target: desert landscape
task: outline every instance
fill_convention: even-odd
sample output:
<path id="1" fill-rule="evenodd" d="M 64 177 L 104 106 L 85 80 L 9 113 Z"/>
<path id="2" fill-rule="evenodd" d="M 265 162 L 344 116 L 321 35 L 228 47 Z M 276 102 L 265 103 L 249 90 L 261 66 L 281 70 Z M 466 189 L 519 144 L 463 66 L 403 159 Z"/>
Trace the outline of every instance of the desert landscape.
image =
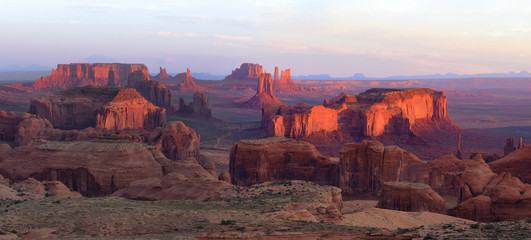
<path id="1" fill-rule="evenodd" d="M 291 14 L 259 0 L 255 3 L 240 3 L 260 14 L 233 18 L 213 12 L 207 17 L 186 14 L 176 19 L 152 14 L 166 14 L 167 10 L 199 12 L 210 9 L 198 3 L 159 3 L 149 6 L 133 3 L 127 7 L 114 4 L 58 5 L 57 16 L 76 11 L 84 21 L 50 20 L 59 27 L 50 31 L 63 31 L 73 38 L 82 33 L 70 26 L 84 27 L 87 33 L 95 30 L 85 24 L 98 16 L 117 24 L 126 19 L 141 30 L 146 26 L 207 26 L 229 31 L 252 23 L 262 27 L 251 37 L 217 34 L 198 28 L 200 33 L 144 32 L 110 29 L 107 38 L 89 40 L 84 46 L 55 37 L 66 49 L 47 55 L 47 60 L 12 54 L 14 47 L 4 49 L 12 59 L 0 57 L 0 239 L 531 239 L 531 76 L 528 72 L 478 73 L 493 63 L 478 60 L 472 64 L 462 59 L 460 47 L 451 45 L 452 61 L 429 62 L 442 57 L 437 48 L 429 48 L 433 55 L 369 50 L 384 40 L 357 33 L 357 41 L 368 50 L 360 52 L 347 48 L 293 46 L 294 42 L 320 40 L 339 44 L 334 36 L 356 28 L 339 20 L 365 8 L 354 3 L 327 6 L 322 22 L 333 21 L 336 27 L 309 25 L 312 30 L 330 35 L 299 38 L 290 31 L 304 31 L 308 25 L 299 25 L 286 31 L 276 22 Z M 80 58 L 74 49 L 97 49 L 119 56 L 118 60 L 102 55 Z M 271 32 L 269 24 L 286 34 L 282 47 L 261 33 Z M 153 60 L 171 53 L 157 53 L 155 45 L 181 51 L 175 59 Z M 412 18 L 437 10 L 430 5 L 411 9 Z M 309 6 L 298 6 L 295 11 L 305 24 L 315 21 L 300 13 Z M 39 53 L 40 42 L 26 44 L 28 53 Z M 460 74 L 434 74 L 435 69 L 458 69 Z M 21 6 L 11 2 L 8 7 L 22 15 Z M 393 13 L 402 16 L 398 7 L 387 1 Z M 345 60 L 343 54 L 360 55 L 361 59 Z M 150 16 L 143 20 L 131 18 L 140 12 Z M 471 53 L 491 46 L 469 46 Z M 358 68 L 383 77 L 366 77 Z M 225 45 L 203 42 L 206 38 L 222 41 Z M 370 5 L 374 11 L 389 12 L 380 6 Z M 236 48 L 245 49 L 243 58 L 238 58 Z M 53 68 L 36 64 L 53 61 Z M 446 17 L 460 7 L 443 13 Z M 127 48 L 127 54 L 119 54 L 121 48 Z M 523 68 L 511 60 L 505 63 Z M 180 40 L 166 42 L 160 37 Z M 428 43 L 407 45 L 427 47 Z M 389 44 L 399 49 L 402 43 Z M 93 22 L 102 29 L 109 27 Z M 152 52 L 141 50 L 146 45 Z"/>

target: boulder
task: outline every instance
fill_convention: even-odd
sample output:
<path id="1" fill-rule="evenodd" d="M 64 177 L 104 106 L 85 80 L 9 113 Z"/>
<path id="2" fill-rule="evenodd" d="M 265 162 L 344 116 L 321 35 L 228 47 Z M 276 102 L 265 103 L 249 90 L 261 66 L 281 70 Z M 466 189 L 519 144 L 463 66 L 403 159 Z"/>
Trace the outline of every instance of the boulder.
<path id="1" fill-rule="evenodd" d="M 392 181 L 404 181 L 428 184 L 430 180 L 429 171 L 429 166 L 414 155 L 396 146 L 383 146 L 383 144 L 375 140 L 363 140 L 360 144 L 350 143 L 344 144 L 339 153 L 340 158 L 339 169 L 339 185 L 343 192 L 348 194 L 369 193 L 373 194 L 382 189 L 383 182 Z"/>
<path id="2" fill-rule="evenodd" d="M 230 183 L 231 181 L 230 173 L 225 171 L 223 171 L 219 174 L 218 178 L 219 180 L 224 181 Z"/>
<path id="3" fill-rule="evenodd" d="M 248 186 L 269 181 L 298 180 L 311 181 L 321 184 L 332 185 L 336 184 L 337 170 L 337 164 L 334 164 L 329 158 L 322 155 L 317 151 L 313 145 L 303 141 L 298 141 L 281 137 L 252 140 L 241 140 L 233 146 L 230 155 L 230 161 L 229 165 L 231 180 L 232 184 Z"/>
<path id="4" fill-rule="evenodd" d="M 446 214 L 446 205 L 444 199 L 437 193 L 431 189 L 428 185 L 420 183 L 400 182 L 385 182 L 383 185 L 382 192 L 377 207 L 387 209 L 403 211 L 422 212 L 426 211 L 444 214 Z"/>

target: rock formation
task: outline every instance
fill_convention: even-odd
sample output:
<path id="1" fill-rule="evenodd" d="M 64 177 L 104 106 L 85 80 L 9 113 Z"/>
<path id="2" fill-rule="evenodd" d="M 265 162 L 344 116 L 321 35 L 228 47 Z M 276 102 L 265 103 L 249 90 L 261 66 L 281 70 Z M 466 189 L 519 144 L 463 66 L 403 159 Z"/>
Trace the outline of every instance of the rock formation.
<path id="1" fill-rule="evenodd" d="M 16 126 L 31 114 L 17 114 L 13 112 L 10 112 L 0 111 L 0 140 L 3 141 L 14 141 L 17 130 Z"/>
<path id="2" fill-rule="evenodd" d="M 500 174 L 503 172 L 511 173 L 512 176 L 517 177 L 524 183 L 531 184 L 531 146 L 528 145 L 523 148 L 519 150 L 517 150 L 498 160 L 493 161 L 489 163 L 490 168 L 496 173 Z"/>
<path id="3" fill-rule="evenodd" d="M 179 99 L 179 108 L 178 112 L 182 114 L 191 115 L 191 116 L 200 118 L 205 119 L 209 119 L 213 120 L 215 118 L 212 118 L 211 110 L 209 107 L 209 101 L 206 95 L 198 91 L 194 92 L 193 100 L 190 104 L 186 104 L 185 100 L 182 98 Z"/>
<path id="4" fill-rule="evenodd" d="M 281 106 L 269 105 L 263 110 L 262 119 L 262 125 L 267 127 L 269 136 L 284 136 L 299 139 L 309 138 L 314 133 L 322 132 L 327 133 L 336 131 L 356 139 L 386 135 L 420 135 L 436 131 L 446 131 L 458 129 L 448 116 L 446 97 L 443 92 L 439 92 L 429 89 L 370 89 L 356 96 L 343 94 L 330 100 L 327 106 L 318 105 L 310 108 L 295 108 L 287 109 Z"/>
<path id="5" fill-rule="evenodd" d="M 263 68 L 260 64 L 243 63 L 240 67 L 232 71 L 233 72 L 224 79 L 226 81 L 252 82 L 253 83 L 260 77 L 263 72 Z"/>
<path id="6" fill-rule="evenodd" d="M 465 170 L 465 165 L 462 160 L 458 159 L 452 154 L 446 154 L 436 159 L 429 161 L 427 164 L 429 168 L 430 179 L 429 184 L 431 188 L 439 193 L 456 196 L 459 191 L 460 182 L 459 181 L 459 175 Z"/>
<path id="7" fill-rule="evenodd" d="M 268 181 L 299 180 L 312 181 L 321 184 L 335 185 L 337 173 L 337 166 L 327 157 L 323 156 L 316 150 L 314 146 L 306 142 L 289 139 L 282 137 L 281 137 L 254 140 L 241 140 L 232 147 L 229 166 L 231 179 L 233 184 L 247 186 Z"/>
<path id="8" fill-rule="evenodd" d="M 129 77 L 129 83 L 128 87 L 136 89 L 142 96 L 155 105 L 164 108 L 169 112 L 174 112 L 172 100 L 172 95 L 170 89 L 161 83 L 156 81 L 149 80 L 149 76 L 144 73 L 140 71 L 134 71 Z"/>
<path id="9" fill-rule="evenodd" d="M 22 146 L 14 149 L 0 161 L 0 174 L 13 180 L 21 180 L 31 177 L 41 181 L 61 181 L 71 189 L 79 192 L 86 196 L 100 196 L 109 194 L 119 189 L 127 187 L 130 182 L 140 179 L 152 177 L 158 177 L 163 175 L 163 170 L 157 159 L 157 151 L 142 144 L 116 140 L 92 140 L 94 141 L 64 142 L 35 142 L 31 145 Z"/>
<path id="10" fill-rule="evenodd" d="M 387 209 L 403 211 L 422 212 L 426 211 L 444 214 L 446 214 L 446 205 L 444 199 L 437 193 L 431 189 L 428 185 L 420 183 L 400 182 L 393 182 L 385 182 L 383 185 L 382 192 L 377 207 Z"/>
<path id="11" fill-rule="evenodd" d="M 128 187 L 115 192 L 112 196 L 118 196 L 132 199 L 145 200 L 160 200 L 181 199 L 204 200 L 216 200 L 221 199 L 219 190 L 231 186 L 229 183 L 219 180 L 207 171 L 193 158 L 186 158 L 178 161 L 163 163 L 165 175 L 161 177 L 155 177 L 138 180 L 131 182 Z"/>
<path id="12" fill-rule="evenodd" d="M 244 105 L 253 108 L 257 108 L 259 109 L 264 107 L 268 103 L 283 104 L 279 99 L 274 96 L 273 89 L 273 82 L 271 76 L 271 74 L 267 73 L 262 73 L 259 78 L 257 89 L 257 92 L 254 96 L 244 103 Z"/>
<path id="13" fill-rule="evenodd" d="M 147 143 L 158 147 L 163 154 L 169 159 L 176 160 L 192 157 L 198 160 L 199 155 L 200 136 L 192 129 L 188 127 L 182 122 L 170 122 L 163 127 L 158 127 L 148 134 L 147 139 Z"/>
<path id="14" fill-rule="evenodd" d="M 182 82 L 177 85 L 177 90 L 180 91 L 200 91 L 204 90 L 204 88 L 199 86 L 194 82 L 194 77 L 193 79 L 191 75 L 188 67 L 187 70 L 185 77 Z"/>
<path id="15" fill-rule="evenodd" d="M 458 140 L 457 151 L 455 156 L 457 157 L 455 158 L 462 159 L 462 154 L 460 146 L 461 146 L 461 133 L 460 132 L 458 136 Z"/>
<path id="16" fill-rule="evenodd" d="M 84 129 L 89 127 L 104 128 L 111 129 L 117 131 L 126 128 L 142 128 L 150 130 L 158 126 L 163 126 L 166 121 L 166 117 L 165 110 L 155 106 L 147 101 L 134 89 L 127 89 L 112 87 L 101 87 L 88 86 L 84 87 L 67 90 L 46 96 L 40 99 L 32 99 L 30 103 L 30 113 L 42 116 L 48 119 L 54 127 L 62 129 Z"/>
<path id="17" fill-rule="evenodd" d="M 151 79 L 158 81 L 159 81 L 159 82 L 167 79 L 172 78 L 171 76 L 167 74 L 166 69 L 167 68 L 164 68 L 160 67 L 159 72 L 159 74 L 158 74 Z"/>
<path id="18" fill-rule="evenodd" d="M 396 146 L 384 146 L 380 142 L 373 140 L 364 140 L 361 144 L 349 143 L 343 145 L 340 151 L 339 178 L 339 185 L 343 192 L 348 194 L 369 193 L 375 193 L 382 189 L 383 182 L 392 181 L 404 181 L 429 184 L 429 167 L 414 155 Z"/>
<path id="19" fill-rule="evenodd" d="M 148 74 L 148 68 L 143 64 L 126 64 L 114 63 L 110 64 L 102 63 L 74 63 L 70 64 L 58 64 L 57 68 L 53 70 L 51 75 L 46 77 L 42 77 L 38 79 L 33 83 L 33 87 L 39 89 L 50 89 L 57 90 L 90 85 L 99 86 L 127 86 L 129 75 L 133 72 L 138 70 Z"/>
<path id="20" fill-rule="evenodd" d="M 514 177 L 509 173 L 503 172 L 497 175 L 489 167 L 481 157 L 481 155 L 477 155 L 475 159 L 464 160 L 466 167 L 465 171 L 461 175 L 460 183 L 461 182 L 458 202 L 458 206 L 452 210 L 453 214 L 459 217 L 465 218 L 477 221 L 496 221 L 509 219 L 526 218 L 531 216 L 531 185 L 522 183 L 518 178 Z"/>
<path id="21" fill-rule="evenodd" d="M 304 88 L 299 86 L 291 80 L 291 74 L 290 69 L 282 70 L 281 71 L 280 79 L 278 76 L 278 67 L 275 67 L 275 76 L 273 82 L 274 90 L 275 92 L 284 93 L 293 93 L 304 92 L 314 90 L 309 88 Z"/>
<path id="22" fill-rule="evenodd" d="M 70 191 L 62 182 L 56 181 L 46 181 L 40 182 L 33 178 L 29 178 L 22 181 L 9 184 L 9 182 L 4 182 L 0 181 L 0 199 L 21 200 L 39 199 L 50 195 L 50 196 L 74 198 L 81 197 L 81 193 Z M 0 174 L 0 179 L 4 179 L 3 178 Z"/>
<path id="23" fill-rule="evenodd" d="M 514 137 L 507 137 L 506 142 L 504 149 L 504 156 L 505 156 L 512 152 L 516 150 L 514 143 L 515 140 Z"/>

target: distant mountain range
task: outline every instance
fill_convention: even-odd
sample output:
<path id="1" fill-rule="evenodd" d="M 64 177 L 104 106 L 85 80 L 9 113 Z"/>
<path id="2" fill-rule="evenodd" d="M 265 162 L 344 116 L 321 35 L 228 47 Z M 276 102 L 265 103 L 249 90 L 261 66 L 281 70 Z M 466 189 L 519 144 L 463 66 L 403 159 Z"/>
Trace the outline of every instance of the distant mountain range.
<path id="1" fill-rule="evenodd" d="M 405 75 L 391 76 L 379 78 L 367 77 L 362 73 L 357 73 L 350 77 L 333 77 L 328 74 L 309 75 L 305 75 L 293 76 L 292 79 L 313 80 L 410 80 L 433 79 L 448 79 L 471 78 L 531 78 L 531 73 L 525 71 L 517 72 L 501 73 L 490 73 L 468 74 L 454 74 L 454 73 L 426 75 Z"/>

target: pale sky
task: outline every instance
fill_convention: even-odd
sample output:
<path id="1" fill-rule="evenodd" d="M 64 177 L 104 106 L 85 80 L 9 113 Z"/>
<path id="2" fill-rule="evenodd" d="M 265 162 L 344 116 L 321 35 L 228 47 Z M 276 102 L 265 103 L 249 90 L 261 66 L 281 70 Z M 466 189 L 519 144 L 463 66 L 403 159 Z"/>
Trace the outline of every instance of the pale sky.
<path id="1" fill-rule="evenodd" d="M 531 70 L 531 1 L 455 0 L 436 1 L 404 0 L 371 1 L 337 0 L 316 1 L 280 0 L 257 1 L 247 0 L 176 1 L 94 0 L 80 1 L 66 0 L 0 0 L 0 66 L 37 64 L 53 67 L 59 63 L 82 62 L 91 60 L 146 64 L 152 74 L 157 74 L 159 66 L 167 67 L 168 72 L 184 72 L 188 66 L 192 71 L 225 75 L 244 62 L 260 63 L 270 73 L 275 66 L 292 69 L 292 75 L 329 74 L 336 76 L 351 76 L 357 72 L 373 77 L 443 73 L 466 74 Z"/>

